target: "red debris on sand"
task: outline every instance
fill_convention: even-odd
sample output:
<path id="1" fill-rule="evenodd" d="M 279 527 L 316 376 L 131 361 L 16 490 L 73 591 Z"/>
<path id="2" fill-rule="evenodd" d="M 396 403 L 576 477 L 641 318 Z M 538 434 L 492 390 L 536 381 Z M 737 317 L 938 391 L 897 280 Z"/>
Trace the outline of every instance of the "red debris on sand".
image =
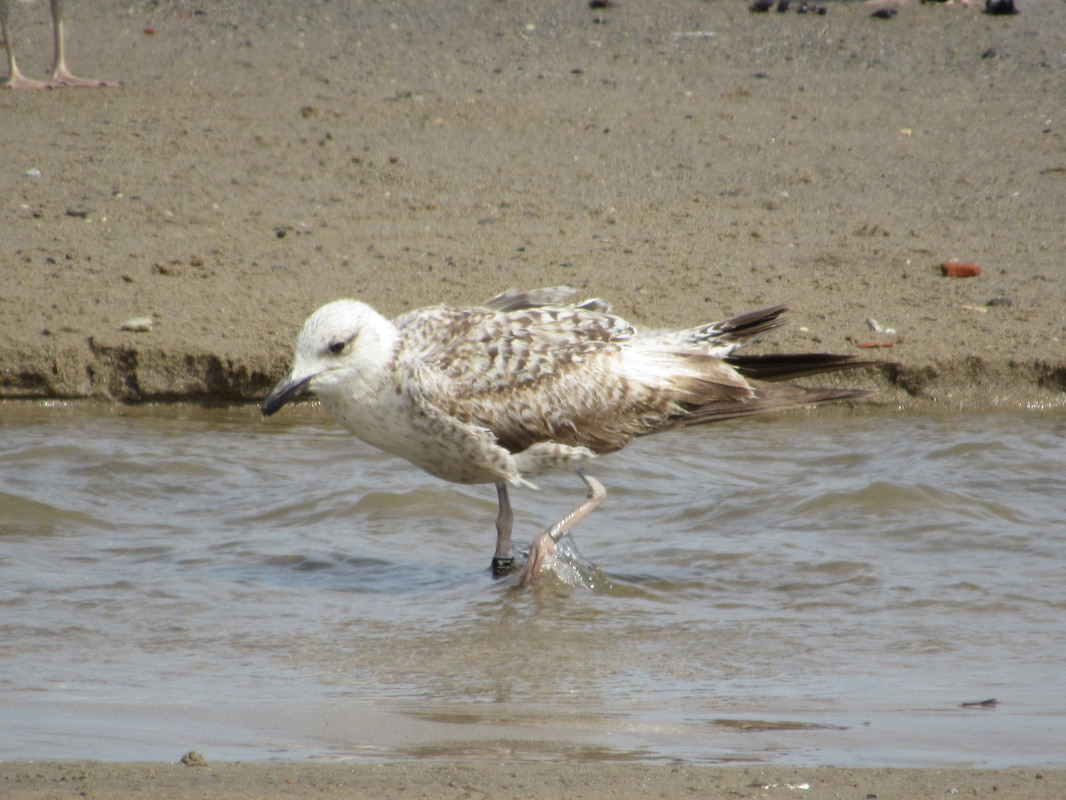
<path id="1" fill-rule="evenodd" d="M 958 261 L 945 261 L 940 265 L 944 276 L 961 278 L 978 276 L 981 272 L 981 268 L 977 263 Z"/>
<path id="2" fill-rule="evenodd" d="M 895 342 L 891 341 L 885 341 L 881 342 L 860 342 L 856 343 L 857 347 L 866 349 L 873 348 L 890 348 L 895 346 Z"/>

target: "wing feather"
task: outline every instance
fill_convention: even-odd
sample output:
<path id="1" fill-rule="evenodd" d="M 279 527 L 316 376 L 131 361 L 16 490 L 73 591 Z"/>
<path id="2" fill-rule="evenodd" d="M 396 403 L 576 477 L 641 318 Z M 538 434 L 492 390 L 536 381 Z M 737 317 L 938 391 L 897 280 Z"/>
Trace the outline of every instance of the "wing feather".
<path id="1" fill-rule="evenodd" d="M 562 286 L 528 292 L 504 292 L 480 307 L 464 308 L 441 306 L 412 311 L 393 321 L 402 336 L 396 356 L 398 369 L 418 385 L 419 401 L 461 422 L 485 428 L 503 448 L 515 454 L 542 442 L 586 447 L 598 454 L 619 450 L 635 437 L 669 429 L 858 395 L 850 390 L 805 390 L 798 387 L 774 388 L 748 378 L 772 380 L 864 365 L 842 356 L 737 357 L 731 353 L 744 340 L 778 326 L 785 307 L 779 306 L 689 330 L 637 334 L 626 321 L 610 313 L 605 301 L 594 299 L 565 305 L 575 293 Z"/>
<path id="2" fill-rule="evenodd" d="M 433 307 L 412 312 L 394 321 L 402 334 L 401 359 L 415 359 L 436 370 L 444 377 L 461 385 L 462 394 L 471 396 L 500 394 L 556 377 L 573 365 L 598 354 L 617 352 L 620 344 L 634 336 L 633 328 L 618 317 L 578 307 L 537 307 L 502 313 L 483 308 Z"/>
<path id="3" fill-rule="evenodd" d="M 403 338 L 398 362 L 419 363 L 421 380 L 434 380 L 433 392 L 425 392 L 440 410 L 459 419 L 487 426 L 506 449 L 516 453 L 538 442 L 556 442 L 606 452 L 618 449 L 661 418 L 646 401 L 633 407 L 632 387 L 618 374 L 623 345 L 633 337 L 634 329 L 619 317 L 583 306 L 543 306 L 504 312 L 483 308 L 438 307 L 416 311 L 395 320 Z"/>

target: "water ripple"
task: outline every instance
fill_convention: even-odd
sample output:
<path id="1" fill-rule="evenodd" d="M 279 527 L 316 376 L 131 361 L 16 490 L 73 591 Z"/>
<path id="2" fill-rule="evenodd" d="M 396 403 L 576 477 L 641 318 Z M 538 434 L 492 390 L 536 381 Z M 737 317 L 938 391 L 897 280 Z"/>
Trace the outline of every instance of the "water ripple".
<path id="1" fill-rule="evenodd" d="M 165 702 L 192 709 L 187 729 L 211 738 L 199 721 L 215 707 L 251 708 L 282 699 L 363 720 L 373 710 L 414 709 L 402 728 L 416 740 L 368 748 L 368 759 L 483 748 L 466 734 L 442 746 L 431 732 L 472 718 L 493 736 L 518 736 L 515 726 L 537 725 L 605 758 L 753 758 L 750 742 L 730 743 L 744 721 L 785 718 L 795 727 L 761 732 L 784 740 L 757 757 L 863 763 L 853 744 L 834 750 L 865 722 L 936 727 L 929 713 L 975 697 L 1000 696 L 1011 712 L 988 717 L 987 763 L 1031 763 L 1016 742 L 1066 734 L 1065 632 L 1066 414 L 1059 412 L 962 416 L 794 414 L 649 439 L 591 466 L 609 490 L 606 504 L 562 541 L 556 576 L 529 591 L 489 575 L 496 498 L 491 486 L 449 486 L 352 440 L 309 408 L 262 426 L 253 410 L 131 409 L 112 414 L 6 407 L 0 422 L 0 586 L 0 701 L 49 733 L 43 740 L 0 734 L 0 756 L 98 756 L 117 705 L 143 730 L 139 709 Z M 309 725 L 286 734 L 246 715 L 218 739 L 237 758 L 271 758 L 278 736 L 303 736 L 291 746 L 313 755 L 359 751 Z M 543 478 L 541 492 L 515 491 L 516 543 L 522 546 L 585 495 L 573 474 Z M 937 764 L 973 758 L 952 750 L 947 732 Z M 90 716 L 83 728 L 64 728 L 75 706 Z M 171 743 L 167 726 L 149 727 L 152 741 Z M 62 754 L 41 742 L 66 741 Z M 49 717 L 53 702 L 69 710 Z M 805 735 L 802 751 L 787 743 Z"/>

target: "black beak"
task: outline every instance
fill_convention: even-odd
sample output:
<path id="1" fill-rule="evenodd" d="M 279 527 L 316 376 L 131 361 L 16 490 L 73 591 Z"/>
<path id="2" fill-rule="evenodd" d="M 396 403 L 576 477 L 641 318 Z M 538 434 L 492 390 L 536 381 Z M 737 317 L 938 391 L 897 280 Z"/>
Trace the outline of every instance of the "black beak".
<path id="1" fill-rule="evenodd" d="M 280 382 L 261 403 L 261 411 L 264 418 L 273 414 L 288 402 L 303 393 L 314 376 L 308 376 L 300 380 L 293 382 L 287 377 Z"/>

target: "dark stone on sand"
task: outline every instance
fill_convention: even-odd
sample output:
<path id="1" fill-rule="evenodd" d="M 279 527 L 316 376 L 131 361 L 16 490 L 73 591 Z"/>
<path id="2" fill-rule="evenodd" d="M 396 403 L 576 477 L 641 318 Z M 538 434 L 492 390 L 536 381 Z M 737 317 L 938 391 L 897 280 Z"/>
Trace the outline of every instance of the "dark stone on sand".
<path id="1" fill-rule="evenodd" d="M 1013 0 L 986 0 L 984 13 L 991 15 L 1012 15 L 1018 13 Z"/>

